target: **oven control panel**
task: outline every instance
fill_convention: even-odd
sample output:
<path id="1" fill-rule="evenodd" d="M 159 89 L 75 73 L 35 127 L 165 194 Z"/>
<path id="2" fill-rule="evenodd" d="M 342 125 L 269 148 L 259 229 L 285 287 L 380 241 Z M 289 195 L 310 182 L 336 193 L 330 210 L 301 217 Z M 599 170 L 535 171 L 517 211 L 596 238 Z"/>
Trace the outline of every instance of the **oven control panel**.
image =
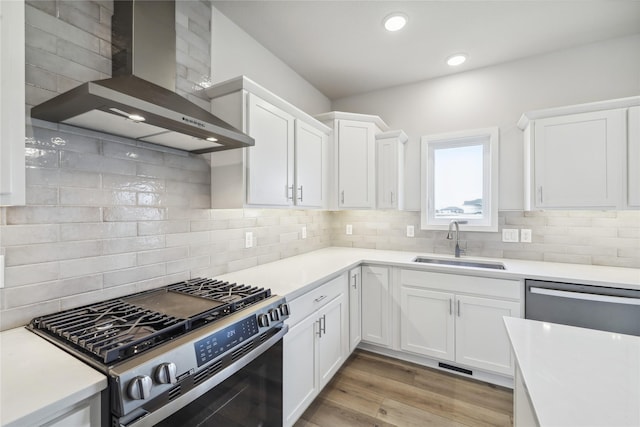
<path id="1" fill-rule="evenodd" d="M 228 350 L 238 345 L 251 338 L 259 332 L 256 316 L 252 316 L 214 333 L 198 341 L 194 344 L 198 368 L 214 359 Z"/>

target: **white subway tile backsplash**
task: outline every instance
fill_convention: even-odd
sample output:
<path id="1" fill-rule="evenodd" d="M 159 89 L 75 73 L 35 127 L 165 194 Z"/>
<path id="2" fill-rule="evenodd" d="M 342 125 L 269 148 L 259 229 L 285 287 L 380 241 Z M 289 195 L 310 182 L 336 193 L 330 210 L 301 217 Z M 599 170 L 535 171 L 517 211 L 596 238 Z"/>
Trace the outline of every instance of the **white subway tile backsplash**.
<path id="1" fill-rule="evenodd" d="M 60 225 L 60 241 L 79 240 L 87 240 L 137 236 L 137 222 L 103 223 L 99 222 L 95 223 L 86 222 L 88 223 L 64 224 Z"/>
<path id="2" fill-rule="evenodd" d="M 72 169 L 84 171 L 92 171 L 98 173 L 102 173 L 126 175 L 136 175 L 136 162 L 119 159 L 107 158 L 101 155 L 96 155 L 85 153 L 78 153 L 67 151 L 62 151 L 60 157 L 60 166 L 66 169 Z"/>
<path id="3" fill-rule="evenodd" d="M 122 269 L 134 267 L 137 260 L 136 253 L 125 253 L 123 254 L 93 257 L 88 257 L 80 259 L 60 261 L 60 278 L 66 278 L 91 275 L 101 273 Z"/>
<path id="4" fill-rule="evenodd" d="M 49 262 L 47 263 L 29 264 L 5 268 L 5 284 L 6 288 L 25 285 L 32 284 L 54 280 L 59 278 L 59 262 Z"/>
<path id="5" fill-rule="evenodd" d="M 143 266 L 144 265 L 155 264 L 174 261 L 189 258 L 189 248 L 185 246 L 175 247 L 144 251 L 139 251 L 137 254 L 137 265 Z"/>
<path id="6" fill-rule="evenodd" d="M 105 272 L 103 275 L 104 287 L 110 287 L 130 284 L 131 283 L 155 278 L 159 278 L 166 275 L 166 264 L 154 264 L 145 266 L 131 268 L 120 270 Z"/>
<path id="7" fill-rule="evenodd" d="M 11 266 L 40 263 L 68 259 L 73 259 L 101 255 L 102 246 L 100 241 L 89 241 L 69 242 L 37 244 L 21 246 L 10 246 L 5 249 L 5 264 L 7 267 Z"/>
<path id="8" fill-rule="evenodd" d="M 42 243 L 50 243 L 58 240 L 59 230 L 60 226 L 56 224 L 46 224 L 42 225 L 21 225 L 10 227 L 0 226 L 0 246 L 4 247 L 8 246 L 23 245 Z"/>
<path id="9" fill-rule="evenodd" d="M 146 221 L 167 219 L 167 212 L 165 208 L 142 207 L 116 206 L 114 207 L 107 207 L 103 208 L 104 221 L 110 222 L 125 221 L 131 221 L 142 220 Z"/>
<path id="10" fill-rule="evenodd" d="M 75 223 L 94 222 L 101 221 L 100 208 L 94 207 L 67 207 L 55 206 L 51 207 L 47 206 L 29 206 L 25 207 L 13 207 L 7 210 L 7 225 L 30 224 L 46 224 Z"/>
<path id="11" fill-rule="evenodd" d="M 165 247 L 165 235 L 157 235 L 153 236 L 131 237 L 102 240 L 102 253 L 105 255 L 121 253 L 128 253 L 161 248 Z"/>

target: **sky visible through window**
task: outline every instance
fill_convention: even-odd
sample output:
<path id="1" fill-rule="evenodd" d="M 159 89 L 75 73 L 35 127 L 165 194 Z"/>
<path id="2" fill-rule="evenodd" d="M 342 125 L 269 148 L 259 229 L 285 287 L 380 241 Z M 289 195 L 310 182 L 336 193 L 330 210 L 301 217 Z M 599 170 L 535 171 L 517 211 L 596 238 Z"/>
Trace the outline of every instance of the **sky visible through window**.
<path id="1" fill-rule="evenodd" d="M 483 148 L 482 144 L 451 148 L 439 148 L 434 151 L 434 203 L 436 211 L 436 217 L 457 216 L 472 216 L 476 218 L 482 217 L 483 179 Z"/>

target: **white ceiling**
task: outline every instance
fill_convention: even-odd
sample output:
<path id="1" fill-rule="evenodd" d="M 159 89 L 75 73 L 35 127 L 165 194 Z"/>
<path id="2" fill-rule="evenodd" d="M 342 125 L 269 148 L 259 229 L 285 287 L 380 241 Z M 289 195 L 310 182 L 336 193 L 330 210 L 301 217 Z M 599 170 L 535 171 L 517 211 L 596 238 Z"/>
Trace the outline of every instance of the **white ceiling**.
<path id="1" fill-rule="evenodd" d="M 640 32 L 640 0 L 625 0 L 520 1 L 516 0 L 490 1 L 303 1 L 243 1 L 214 1 L 214 6 L 328 97 L 333 99 L 487 66 L 529 56 Z M 382 21 L 385 16 L 398 10 L 409 16 L 409 22 L 401 32 L 390 33 L 383 29 Z M 458 52 L 468 53 L 468 61 L 454 70 L 445 64 L 446 57 Z"/>

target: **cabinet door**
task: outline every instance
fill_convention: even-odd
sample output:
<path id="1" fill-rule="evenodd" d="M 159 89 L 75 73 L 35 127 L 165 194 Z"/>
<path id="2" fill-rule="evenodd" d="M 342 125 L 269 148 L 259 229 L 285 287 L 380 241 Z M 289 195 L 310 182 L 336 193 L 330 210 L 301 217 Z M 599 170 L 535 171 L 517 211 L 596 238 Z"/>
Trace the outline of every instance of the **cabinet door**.
<path id="1" fill-rule="evenodd" d="M 362 283 L 361 268 L 359 267 L 349 271 L 349 318 L 350 324 L 349 328 L 350 332 L 349 337 L 349 353 L 353 352 L 362 339 L 361 318 L 361 287 Z"/>
<path id="2" fill-rule="evenodd" d="M 455 354 L 454 350 L 455 340 L 454 294 L 401 286 L 401 349 L 408 351 L 445 360 L 454 360 Z"/>
<path id="3" fill-rule="evenodd" d="M 627 204 L 629 207 L 640 208 L 640 106 L 636 106 L 628 109 L 628 142 L 627 151 L 628 155 L 627 162 Z"/>
<path id="4" fill-rule="evenodd" d="M 362 271 L 362 340 L 375 344 L 387 346 L 391 345 L 390 326 L 391 297 L 389 287 L 389 269 L 385 267 L 369 266 L 363 266 Z"/>
<path id="5" fill-rule="evenodd" d="M 295 204 L 299 206 L 310 207 L 322 207 L 324 202 L 324 195 L 325 187 L 324 183 L 325 171 L 325 162 L 326 156 L 325 151 L 327 135 L 322 132 L 303 122 L 296 120 L 295 146 L 295 177 L 296 197 Z"/>
<path id="6" fill-rule="evenodd" d="M 536 200 L 536 206 L 542 208 L 548 207 L 554 208 L 604 207 L 615 208 L 619 203 L 619 190 L 621 186 L 622 155 L 625 139 L 625 110 L 609 110 L 599 112 L 585 113 L 537 120 L 534 125 L 534 164 Z"/>
<path id="7" fill-rule="evenodd" d="M 356 121 L 340 120 L 338 128 L 338 174 L 339 208 L 374 208 L 375 202 L 375 124 L 368 122 L 364 123 Z"/>
<path id="8" fill-rule="evenodd" d="M 250 93 L 248 95 L 247 126 L 248 134 L 255 139 L 255 146 L 247 148 L 247 203 L 255 205 L 267 205 L 284 206 L 291 205 L 293 200 L 294 120 L 292 116 L 269 103 Z"/>
<path id="9" fill-rule="evenodd" d="M 381 209 L 394 209 L 398 207 L 398 150 L 399 142 L 392 139 L 385 139 L 377 142 L 377 207 Z"/>
<path id="10" fill-rule="evenodd" d="M 17 66 L 25 63 L 25 5 L 22 1 L 0 1 L 0 55 L 2 59 L 0 65 L 0 206 L 11 205 L 24 205 L 26 196 L 25 177 L 25 76 L 24 66 Z"/>
<path id="11" fill-rule="evenodd" d="M 503 321 L 503 316 L 520 317 L 520 303 L 492 299 L 457 295 L 456 300 L 456 361 L 463 364 L 512 376 L 514 375 L 514 362 L 507 333 Z"/>
<path id="12" fill-rule="evenodd" d="M 320 390 L 316 368 L 317 358 L 317 343 L 316 338 L 318 327 L 318 318 L 316 312 L 290 329 L 283 339 L 283 419 L 284 426 L 290 426 L 301 416 Z"/>
<path id="13" fill-rule="evenodd" d="M 348 350 L 348 333 L 347 302 L 345 294 L 341 294 L 319 311 L 318 322 L 318 359 L 319 379 L 320 389 L 325 386 L 341 366 L 347 356 Z"/>

